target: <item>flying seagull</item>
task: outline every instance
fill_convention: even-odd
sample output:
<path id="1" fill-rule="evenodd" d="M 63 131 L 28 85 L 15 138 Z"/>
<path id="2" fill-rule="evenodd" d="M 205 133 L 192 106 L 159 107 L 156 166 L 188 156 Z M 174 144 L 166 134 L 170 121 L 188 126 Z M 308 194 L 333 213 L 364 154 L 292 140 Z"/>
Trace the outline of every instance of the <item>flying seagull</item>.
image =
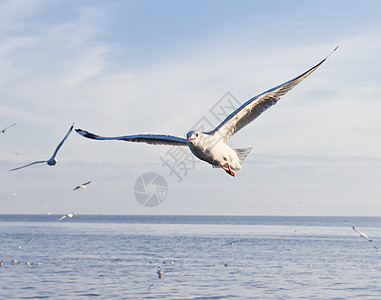
<path id="1" fill-rule="evenodd" d="M 154 134 L 143 134 L 112 137 L 103 137 L 81 129 L 75 129 L 79 134 L 87 138 L 98 140 L 119 140 L 133 142 L 143 142 L 149 144 L 156 144 L 178 146 L 188 146 L 193 154 L 201 160 L 205 161 L 215 167 L 224 169 L 230 176 L 235 176 L 233 170 L 237 170 L 241 169 L 241 164 L 252 148 L 231 149 L 227 144 L 231 136 L 250 123 L 271 106 L 277 103 L 283 95 L 284 95 L 318 68 L 338 47 L 336 47 L 333 52 L 319 63 L 307 71 L 297 77 L 254 97 L 247 101 L 232 113 L 220 124 L 213 130 L 209 132 L 202 132 L 194 130 L 187 133 L 187 138 L 170 135 Z"/>
<path id="2" fill-rule="evenodd" d="M 352 225 L 352 229 L 356 232 L 362 237 L 369 241 L 370 242 L 372 242 L 372 239 L 371 239 L 366 235 L 358 230 L 353 226 Z"/>
<path id="3" fill-rule="evenodd" d="M 90 181 L 87 182 L 82 184 L 75 187 L 73 190 L 82 189 L 86 189 L 86 185 L 90 184 L 92 182 Z"/>
<path id="4" fill-rule="evenodd" d="M 13 171 L 30 166 L 35 164 L 42 163 L 46 163 L 50 166 L 54 166 L 57 162 L 57 161 L 55 158 L 59 150 L 65 141 L 68 137 L 72 130 L 74 126 L 74 123 L 73 123 L 70 128 L 68 132 L 64 138 L 59 144 L 55 150 L 54 154 L 52 156 L 49 160 L 41 161 L 37 161 L 20 167 L 9 170 L 9 171 Z"/>
<path id="5" fill-rule="evenodd" d="M 2 130 L 1 129 L 0 133 L 4 133 L 8 130 L 7 129 L 16 125 L 16 123 L 15 123 L 13 124 L 12 124 L 6 127 Z"/>
<path id="6" fill-rule="evenodd" d="M 58 221 L 60 221 L 65 218 L 67 217 L 72 218 L 75 214 L 75 212 L 71 212 L 73 213 L 69 213 L 61 217 Z"/>

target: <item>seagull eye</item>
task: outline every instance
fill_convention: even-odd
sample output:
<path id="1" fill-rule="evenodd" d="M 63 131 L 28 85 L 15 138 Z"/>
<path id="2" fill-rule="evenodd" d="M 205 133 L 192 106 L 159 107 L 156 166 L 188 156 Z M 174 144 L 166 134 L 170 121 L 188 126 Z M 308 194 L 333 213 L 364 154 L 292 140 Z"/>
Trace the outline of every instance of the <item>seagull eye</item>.
<path id="1" fill-rule="evenodd" d="M 196 133 L 195 136 L 198 137 L 198 133 Z"/>

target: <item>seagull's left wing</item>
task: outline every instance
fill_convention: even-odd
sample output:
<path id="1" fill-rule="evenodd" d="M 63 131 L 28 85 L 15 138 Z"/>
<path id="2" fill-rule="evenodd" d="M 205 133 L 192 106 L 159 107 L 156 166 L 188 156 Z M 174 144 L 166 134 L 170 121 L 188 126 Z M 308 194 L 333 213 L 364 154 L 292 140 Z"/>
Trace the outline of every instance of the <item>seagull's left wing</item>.
<path id="1" fill-rule="evenodd" d="M 12 124 L 4 128 L 1 132 L 4 133 L 5 133 L 5 132 L 7 129 L 16 125 L 16 123 Z"/>
<path id="2" fill-rule="evenodd" d="M 186 146 L 187 146 L 187 140 L 184 138 L 170 135 L 150 134 L 145 134 L 133 135 L 114 137 L 102 137 L 81 129 L 76 129 L 77 133 L 87 138 L 98 140 L 120 140 L 132 142 L 141 142 L 149 144 L 160 145 Z"/>
<path id="3" fill-rule="evenodd" d="M 59 144 L 56 149 L 52 157 L 52 158 L 56 158 L 55 157 L 57 154 L 59 150 L 65 141 L 66 140 L 73 129 L 74 125 L 74 123 L 73 123 L 70 128 L 68 132 L 63 139 Z"/>
<path id="4" fill-rule="evenodd" d="M 47 161 L 37 161 L 32 163 L 19 167 L 9 170 L 8 169 L 8 173 L 9 171 L 13 171 L 21 169 L 35 164 L 42 163 L 47 163 Z"/>
<path id="5" fill-rule="evenodd" d="M 58 221 L 60 221 L 68 216 L 66 215 L 62 216 Z"/>
<path id="6" fill-rule="evenodd" d="M 271 89 L 259 95 L 252 98 L 246 102 L 231 114 L 219 125 L 212 131 L 207 133 L 215 135 L 217 134 L 223 138 L 224 142 L 227 142 L 231 136 L 250 123 L 266 110 L 270 107 L 278 102 L 280 98 L 293 88 L 304 79 L 317 69 L 338 47 L 336 47 L 333 52 L 319 63 L 301 75 L 293 79 Z"/>

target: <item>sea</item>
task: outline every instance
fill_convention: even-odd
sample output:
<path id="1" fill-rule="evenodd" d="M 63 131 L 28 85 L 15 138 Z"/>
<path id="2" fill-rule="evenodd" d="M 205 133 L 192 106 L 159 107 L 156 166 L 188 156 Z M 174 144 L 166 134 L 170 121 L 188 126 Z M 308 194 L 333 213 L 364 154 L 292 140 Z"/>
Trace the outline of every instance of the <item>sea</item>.
<path id="1" fill-rule="evenodd" d="M 0 215 L 0 299 L 381 299 L 381 217 L 310 217 L 264 216 L 175 216 L 121 215 L 79 215 L 59 221 L 60 215 Z M 352 226 L 369 237 L 372 243 L 353 230 Z M 158 267 L 163 271 L 159 279 Z"/>

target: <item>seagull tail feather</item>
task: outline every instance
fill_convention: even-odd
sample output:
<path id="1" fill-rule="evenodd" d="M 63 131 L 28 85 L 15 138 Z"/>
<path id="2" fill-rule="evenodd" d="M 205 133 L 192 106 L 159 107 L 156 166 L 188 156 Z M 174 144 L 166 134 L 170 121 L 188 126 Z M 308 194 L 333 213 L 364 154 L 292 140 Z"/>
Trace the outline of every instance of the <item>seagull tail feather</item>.
<path id="1" fill-rule="evenodd" d="M 250 152 L 252 149 L 252 147 L 248 147 L 250 148 L 241 148 L 233 149 L 236 153 L 238 155 L 239 163 L 242 164 L 242 163 L 247 156 Z"/>

